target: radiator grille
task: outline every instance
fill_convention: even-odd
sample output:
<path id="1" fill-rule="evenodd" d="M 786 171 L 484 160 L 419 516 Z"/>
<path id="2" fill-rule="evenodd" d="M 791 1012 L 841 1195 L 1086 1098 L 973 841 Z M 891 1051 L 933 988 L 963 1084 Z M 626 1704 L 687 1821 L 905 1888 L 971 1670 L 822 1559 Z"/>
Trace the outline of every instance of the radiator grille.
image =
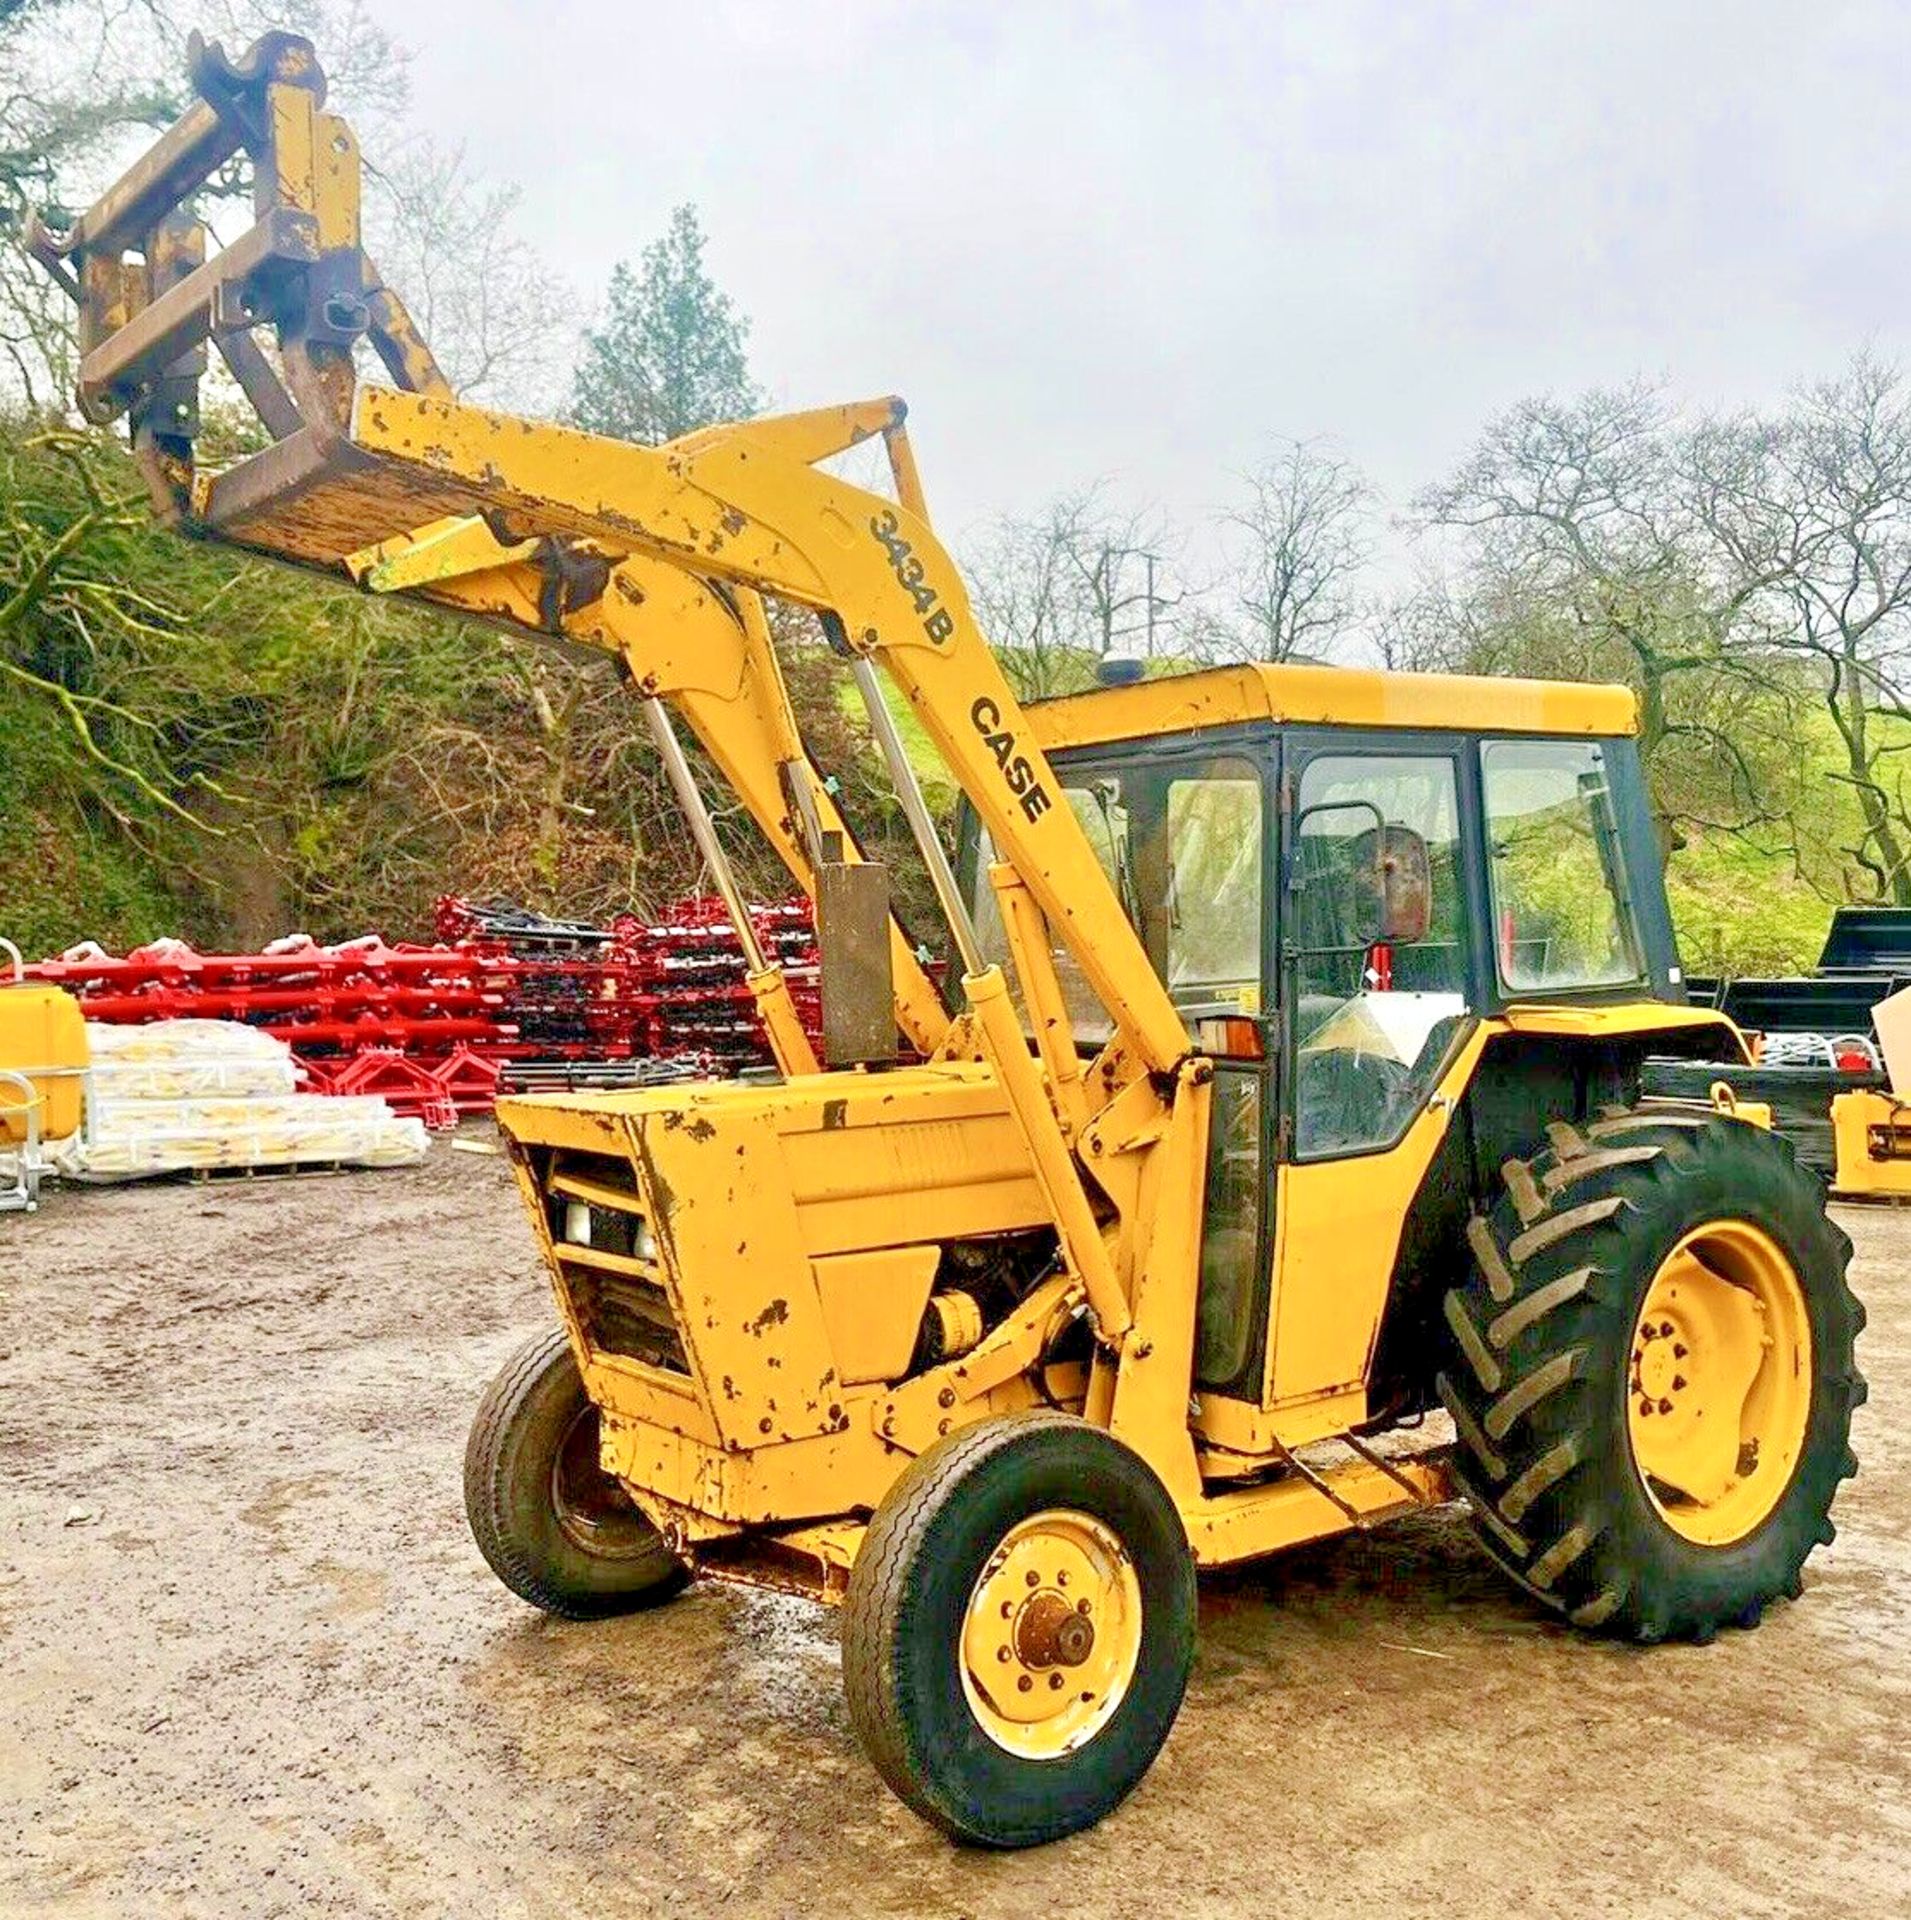
<path id="1" fill-rule="evenodd" d="M 610 1156 L 562 1151 L 551 1156 L 542 1178 L 548 1227 L 564 1285 L 592 1349 L 683 1375 L 690 1371 L 671 1309 L 652 1233 L 629 1164 Z"/>

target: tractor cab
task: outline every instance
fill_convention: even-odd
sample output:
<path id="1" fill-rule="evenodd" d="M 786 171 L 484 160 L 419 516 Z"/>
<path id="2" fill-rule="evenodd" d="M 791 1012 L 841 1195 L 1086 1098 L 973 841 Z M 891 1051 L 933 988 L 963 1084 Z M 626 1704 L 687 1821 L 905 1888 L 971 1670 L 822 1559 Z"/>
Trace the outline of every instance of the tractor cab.
<path id="1" fill-rule="evenodd" d="M 1272 1036 L 1300 1051 L 1348 1051 L 1413 1064 L 1428 1052 L 1427 1036 L 1454 1019 L 1536 1001 L 1583 1003 L 1650 998 L 1685 1004 L 1626 689 L 1247 665 L 1032 703 L 1027 711 L 1063 790 L 1164 983 L 1200 1045 L 1222 1057 L 1263 1055 Z M 966 807 L 959 836 L 966 883 L 992 955 L 1006 957 L 1000 920 L 982 875 L 992 852 Z M 1112 1029 L 1064 950 L 1055 955 L 1083 1046 L 1105 1043 Z M 1372 689 L 1384 685 L 1386 719 L 1371 720 Z"/>
<path id="2" fill-rule="evenodd" d="M 1059 784 L 1196 1044 L 1214 1063 L 1197 1380 L 1260 1400 L 1267 1381 L 1266 1295 L 1283 1188 L 1302 1208 L 1346 1179 L 1326 1168 L 1398 1149 L 1483 1019 L 1515 1008 L 1685 1002 L 1636 744 L 1632 696 L 1625 689 L 1362 672 L 1309 666 L 1244 665 L 1036 702 L 1027 711 Z M 1006 935 L 986 874 L 993 849 L 966 808 L 959 836 L 961 870 L 986 953 L 1007 965 Z M 1058 944 L 1053 957 L 1082 1050 L 1101 1048 L 1111 1025 L 1080 970 Z M 1393 1193 L 1385 1168 L 1375 1168 L 1374 1191 Z M 1389 1200 L 1396 1230 L 1406 1195 Z"/>

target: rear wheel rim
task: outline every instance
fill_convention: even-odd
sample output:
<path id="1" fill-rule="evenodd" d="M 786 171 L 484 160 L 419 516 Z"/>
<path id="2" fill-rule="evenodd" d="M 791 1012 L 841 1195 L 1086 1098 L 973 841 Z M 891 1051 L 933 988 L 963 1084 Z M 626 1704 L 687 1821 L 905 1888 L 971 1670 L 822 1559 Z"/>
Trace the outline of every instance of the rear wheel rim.
<path id="1" fill-rule="evenodd" d="M 1140 1661 L 1143 1615 L 1141 1589 L 1134 1562 L 1111 1527 L 1093 1516 L 1071 1509 L 1049 1509 L 1027 1518 L 1005 1533 L 975 1582 L 965 1613 L 959 1652 L 963 1690 L 976 1721 L 995 1744 L 1022 1759 L 1053 1762 L 1073 1753 L 1103 1730 L 1126 1696 Z"/>
<path id="2" fill-rule="evenodd" d="M 1634 1327 L 1627 1374 L 1627 1428 L 1635 1466 L 1659 1516 L 1679 1536 L 1701 1546 L 1727 1547 L 1756 1531 L 1779 1506 L 1803 1451 L 1812 1402 L 1812 1340 L 1806 1295 L 1793 1262 L 1765 1230 L 1739 1219 L 1709 1222 L 1684 1236 L 1659 1265 Z"/>
<path id="3" fill-rule="evenodd" d="M 599 1423 L 596 1407 L 586 1404 L 567 1429 L 553 1458 L 550 1488 L 552 1508 L 560 1530 L 571 1543 L 596 1560 L 624 1560 L 640 1558 L 655 1549 L 658 1536 L 618 1482 L 602 1468 L 599 1451 Z"/>

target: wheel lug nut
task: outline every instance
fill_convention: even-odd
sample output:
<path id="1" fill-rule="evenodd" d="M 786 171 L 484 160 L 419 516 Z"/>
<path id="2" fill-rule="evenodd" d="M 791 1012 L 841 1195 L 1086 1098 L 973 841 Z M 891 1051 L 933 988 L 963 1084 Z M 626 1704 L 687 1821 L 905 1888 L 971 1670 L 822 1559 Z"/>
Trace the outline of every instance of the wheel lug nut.
<path id="1" fill-rule="evenodd" d="M 999 1648 L 997 1657 L 1000 1662 L 1007 1663 L 1011 1657 L 1010 1649 L 1006 1645 Z"/>
<path id="2" fill-rule="evenodd" d="M 1049 1684 L 1052 1690 L 1059 1690 L 1063 1684 L 1063 1676 L 1059 1672 L 1051 1674 Z"/>
<path id="3" fill-rule="evenodd" d="M 1639 1411 L 1642 1416 L 1648 1416 L 1655 1410 L 1650 1399 L 1642 1399 L 1640 1404 Z"/>
<path id="4" fill-rule="evenodd" d="M 1682 1375 L 1675 1375 L 1672 1385 L 1675 1391 L 1683 1390 L 1687 1383 L 1685 1379 Z"/>
<path id="5" fill-rule="evenodd" d="M 1026 1584 L 1031 1588 L 1036 1587 L 1039 1583 L 1039 1574 L 1035 1571 L 1031 1570 L 1026 1577 Z"/>
<path id="6" fill-rule="evenodd" d="M 1661 1398 L 1658 1403 L 1658 1411 L 1662 1414 L 1669 1414 L 1672 1410 L 1672 1404 L 1670 1400 L 1665 1398 Z"/>
<path id="7" fill-rule="evenodd" d="M 1061 1587 L 1066 1587 L 1069 1583 L 1069 1577 L 1066 1571 L 1060 1571 L 1057 1575 L 1057 1585 Z"/>
<path id="8" fill-rule="evenodd" d="M 1032 1690 L 1033 1682 L 1031 1676 L 1024 1674 L 1017 1681 L 1018 1691 L 1025 1692 Z"/>
<path id="9" fill-rule="evenodd" d="M 1673 1350 L 1675 1359 L 1681 1359 L 1687 1356 L 1688 1350 L 1683 1344 L 1675 1342 Z"/>
<path id="10" fill-rule="evenodd" d="M 1077 1602 L 1077 1613 L 1085 1617 L 1091 1614 L 1091 1606 L 1088 1599 L 1084 1598 Z"/>

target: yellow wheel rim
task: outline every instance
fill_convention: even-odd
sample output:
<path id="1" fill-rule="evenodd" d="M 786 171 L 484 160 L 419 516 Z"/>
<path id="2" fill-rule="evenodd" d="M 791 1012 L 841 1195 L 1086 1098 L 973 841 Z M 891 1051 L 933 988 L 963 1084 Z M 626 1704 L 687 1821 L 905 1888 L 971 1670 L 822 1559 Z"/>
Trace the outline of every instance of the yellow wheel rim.
<path id="1" fill-rule="evenodd" d="M 1700 1545 L 1726 1546 L 1754 1532 L 1779 1504 L 1803 1450 L 1812 1396 L 1812 1344 L 1805 1292 L 1791 1261 L 1765 1231 L 1744 1221 L 1720 1220 L 1696 1229 L 1679 1242 L 1654 1275 L 1634 1331 L 1628 1374 L 1628 1429 L 1634 1461 L 1660 1516 L 1681 1536 Z"/>
<path id="2" fill-rule="evenodd" d="M 1112 1717 L 1128 1690 L 1138 1663 L 1142 1634 L 1142 1597 L 1134 1566 L 1116 1534 L 1100 1520 L 1078 1511 L 1058 1509 L 1033 1514 L 1006 1533 L 977 1579 L 966 1608 L 961 1647 L 961 1674 L 965 1696 L 979 1724 L 996 1744 L 1023 1759 L 1060 1759 L 1090 1740 Z"/>

